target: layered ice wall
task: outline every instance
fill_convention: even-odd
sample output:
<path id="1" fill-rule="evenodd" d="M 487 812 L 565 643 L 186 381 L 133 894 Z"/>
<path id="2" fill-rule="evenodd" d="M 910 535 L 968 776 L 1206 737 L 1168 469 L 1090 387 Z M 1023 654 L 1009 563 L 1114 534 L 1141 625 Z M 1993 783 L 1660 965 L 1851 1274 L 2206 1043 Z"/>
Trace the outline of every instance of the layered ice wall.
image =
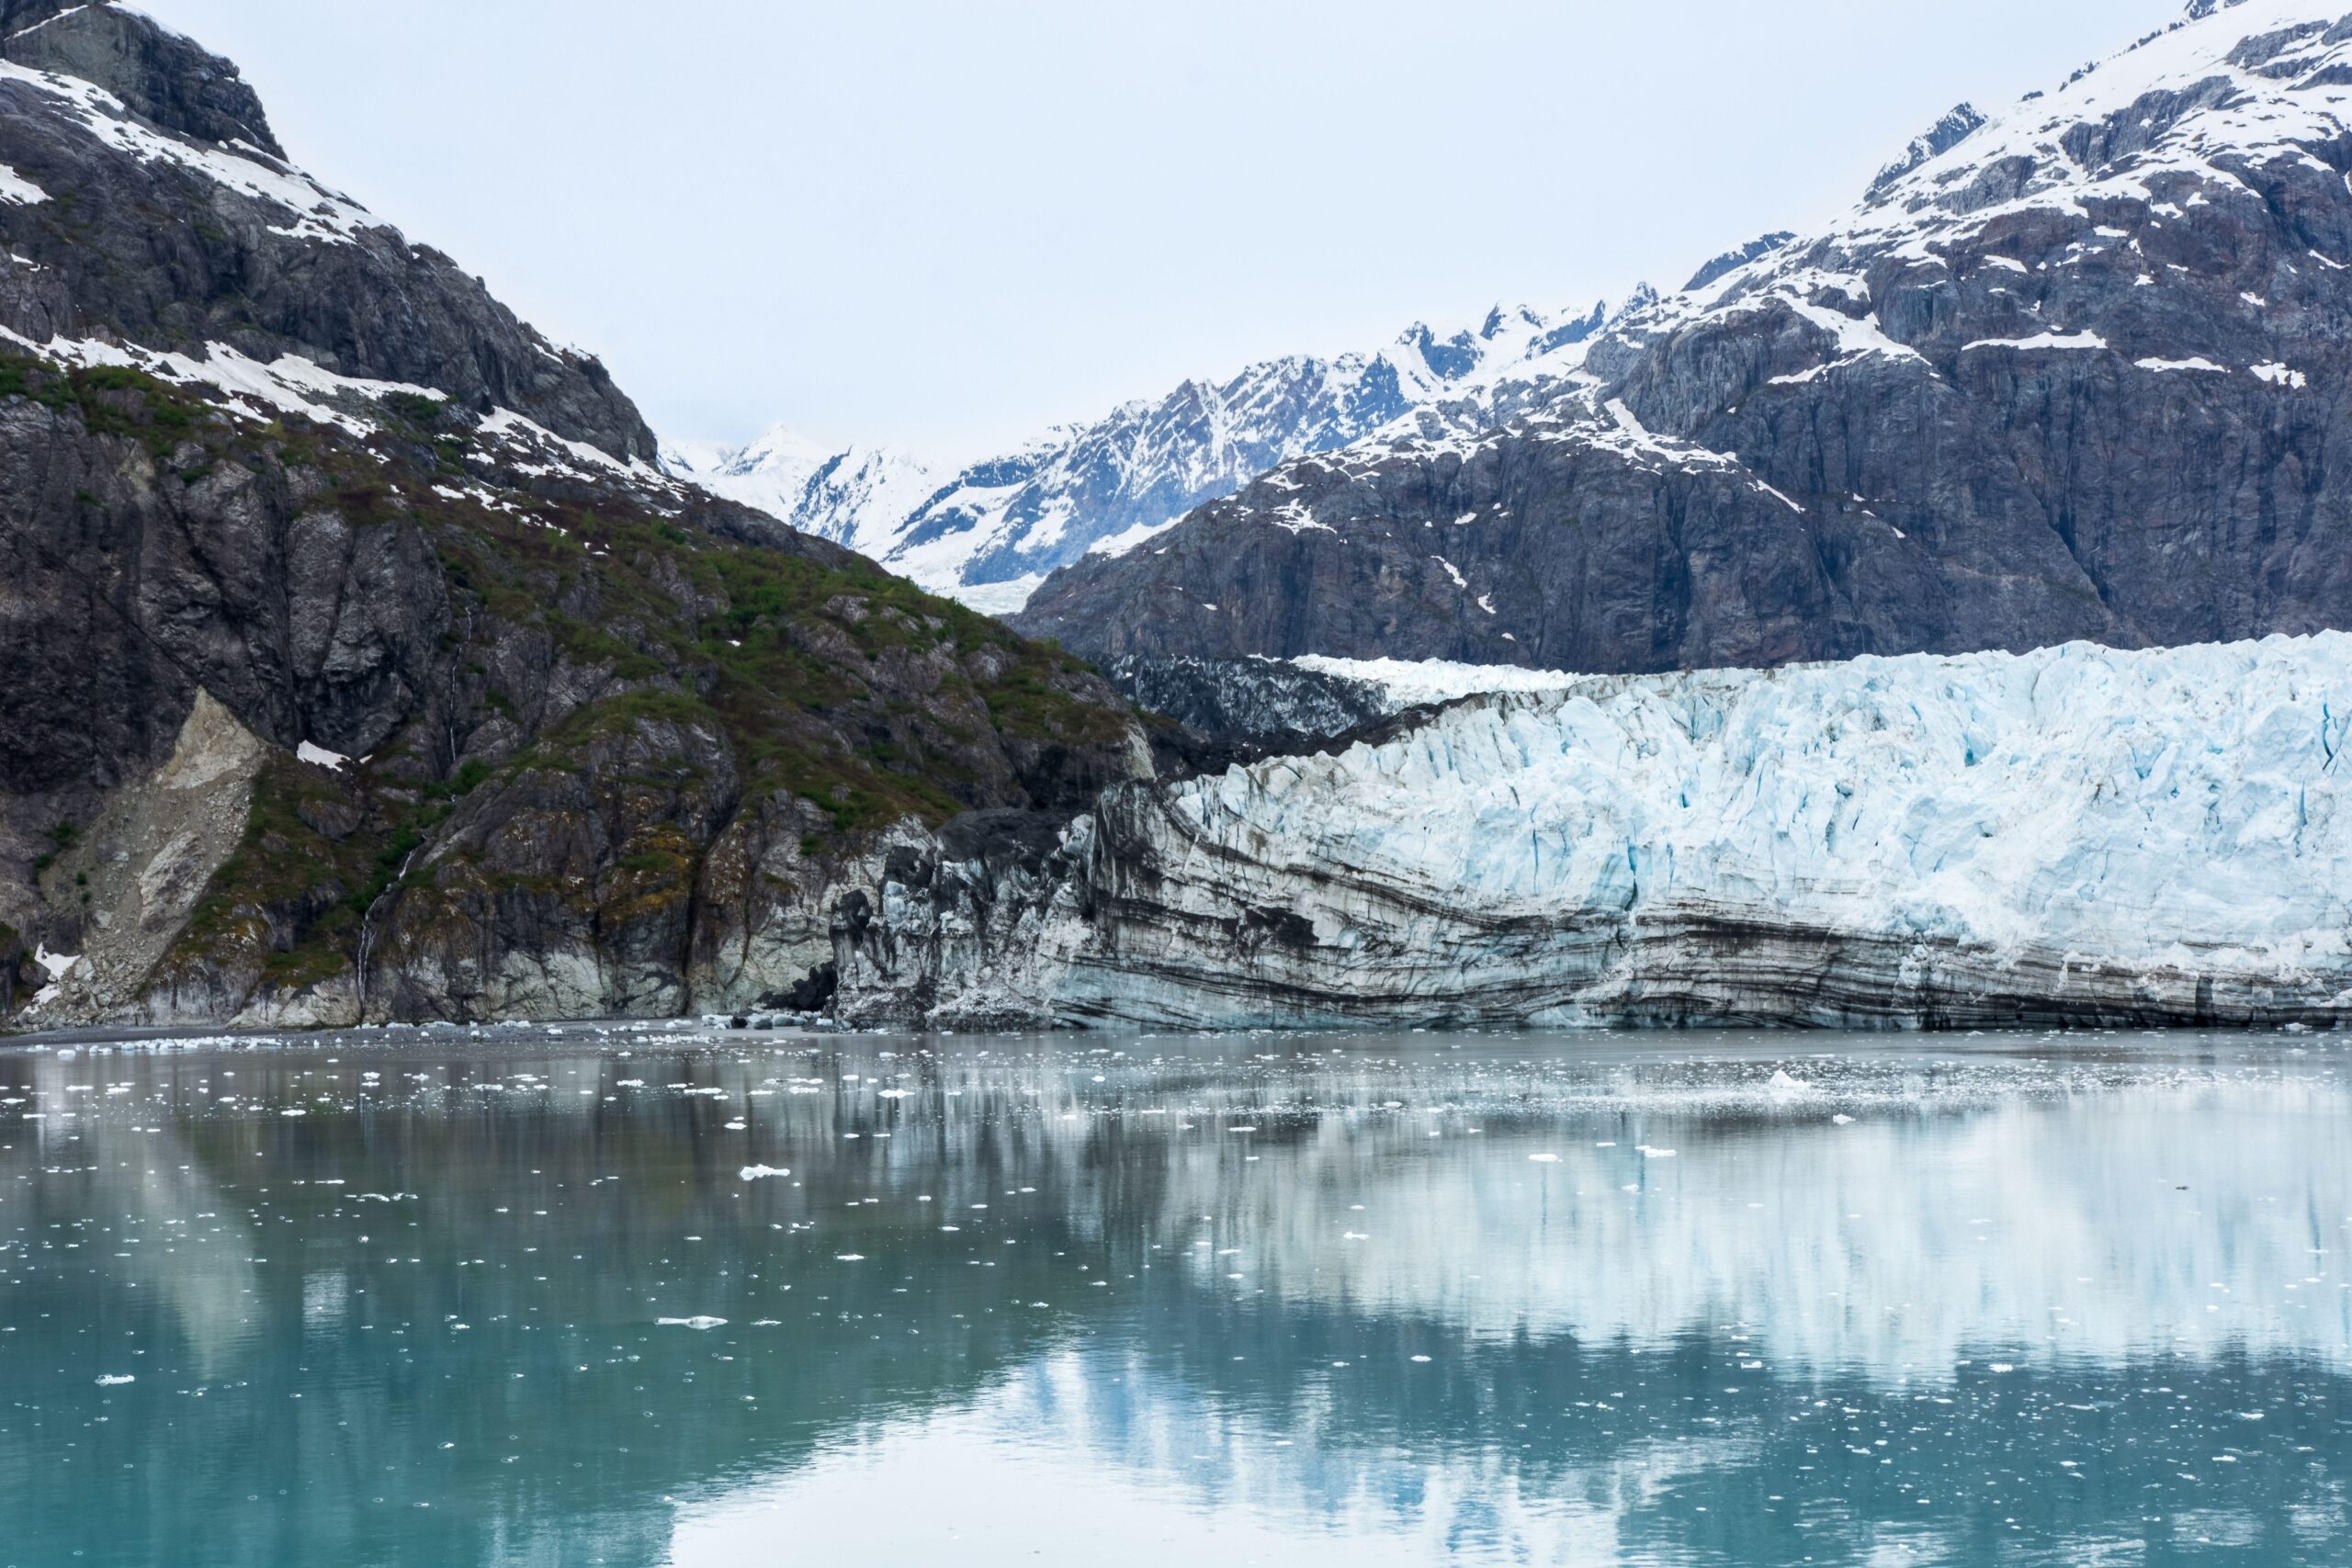
<path id="1" fill-rule="evenodd" d="M 1263 762 L 1178 785 L 1126 785 L 1106 795 L 1011 921 L 987 875 L 962 876 L 959 907 L 917 889 L 885 890 L 889 960 L 842 950 L 846 1003 L 906 998 L 899 961 L 915 958 L 932 1016 L 1030 1012 L 1056 1020 L 1239 1027 L 1351 1022 L 1768 1022 L 1912 1027 L 2024 1021 L 2331 1021 L 2352 1006 L 2352 831 L 2341 802 L 2352 723 L 2352 636 L 2329 635 L 2130 653 L 2080 643 L 2023 655 L 1914 656 L 1777 670 L 1579 679 L 1556 691 L 1470 696 L 1376 744 Z M 965 964 L 945 957 L 940 933 L 1015 930 L 1021 942 Z"/>

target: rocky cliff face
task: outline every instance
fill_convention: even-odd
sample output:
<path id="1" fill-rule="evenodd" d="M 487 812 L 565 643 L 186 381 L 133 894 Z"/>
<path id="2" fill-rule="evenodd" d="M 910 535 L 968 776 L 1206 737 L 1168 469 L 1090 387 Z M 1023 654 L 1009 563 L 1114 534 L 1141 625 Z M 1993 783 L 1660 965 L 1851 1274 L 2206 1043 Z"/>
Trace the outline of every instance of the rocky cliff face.
<path id="1" fill-rule="evenodd" d="M 1014 856 L 907 856 L 885 869 L 882 901 L 840 927 L 841 1010 L 851 1019 L 1128 1023 L 1183 1027 L 1617 1023 L 1951 1027 L 2020 1023 L 2335 1023 L 2352 1007 L 2352 829 L 2338 762 L 2352 731 L 2352 637 L 2129 653 L 2079 644 L 2025 656 L 1910 657 L 1757 671 L 1578 679 L 1557 692 L 1487 695 L 1409 716 L 1388 736 L 1184 782 L 1119 786 L 1067 833 Z"/>
<path id="2" fill-rule="evenodd" d="M 1266 750 L 1302 750 L 1389 716 L 1396 709 L 1379 686 L 1348 675 L 1324 672 L 1284 662 L 1252 660 L 1219 663 L 1190 659 L 1145 659 L 1131 657 L 1113 662 L 1105 671 L 1112 682 L 1141 708 L 1176 721 L 1209 737 Z"/>
<path id="3" fill-rule="evenodd" d="M 889 834 L 915 837 L 976 809 L 1074 814 L 1104 784 L 1148 771 L 1149 753 L 1117 694 L 1075 661 L 885 575 L 864 559 L 662 477 L 641 419 L 594 361 L 549 345 L 456 268 L 285 162 L 235 69 L 130 10 L 16 6 L 0 52 L 0 1018 L 267 1021 L 673 1012 L 823 986 L 833 907 Z"/>
<path id="4" fill-rule="evenodd" d="M 2245 0 L 2182 24 L 1990 121 L 1955 112 L 1884 175 L 1860 206 L 1829 231 L 1768 248 L 1615 324 L 1592 343 L 1565 390 L 1484 434 L 1384 439 L 1287 464 L 1125 557 L 1077 563 L 1048 580 L 1016 624 L 1099 655 L 1404 657 L 1628 671 L 1931 650 L 2039 647 L 2081 637 L 2132 648 L 2352 626 L 2352 519 L 2342 501 L 2352 301 L 2352 11 L 2329 0 Z"/>

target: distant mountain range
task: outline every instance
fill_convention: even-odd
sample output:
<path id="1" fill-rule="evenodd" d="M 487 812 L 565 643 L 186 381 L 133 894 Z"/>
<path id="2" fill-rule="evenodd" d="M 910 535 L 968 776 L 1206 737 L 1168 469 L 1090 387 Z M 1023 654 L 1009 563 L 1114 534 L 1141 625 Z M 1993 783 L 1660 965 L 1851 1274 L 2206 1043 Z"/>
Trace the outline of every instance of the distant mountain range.
<path id="1" fill-rule="evenodd" d="M 933 589 L 996 613 L 1016 610 L 1048 571 L 1098 553 L 1114 553 L 1291 457 L 1343 447 L 1394 426 L 1484 427 L 1513 397 L 1572 370 L 1577 354 L 1609 320 L 1601 305 L 1578 314 L 1496 307 L 1478 325 L 1443 334 L 1417 323 L 1382 351 L 1329 357 L 1293 356 L 1256 364 L 1221 381 L 1189 379 L 1161 398 L 1125 403 L 1094 423 L 1054 428 L 1023 447 L 948 471 L 886 447 L 826 448 L 779 426 L 741 449 L 684 441 L 664 444 L 662 461 L 667 472 L 863 553 Z"/>

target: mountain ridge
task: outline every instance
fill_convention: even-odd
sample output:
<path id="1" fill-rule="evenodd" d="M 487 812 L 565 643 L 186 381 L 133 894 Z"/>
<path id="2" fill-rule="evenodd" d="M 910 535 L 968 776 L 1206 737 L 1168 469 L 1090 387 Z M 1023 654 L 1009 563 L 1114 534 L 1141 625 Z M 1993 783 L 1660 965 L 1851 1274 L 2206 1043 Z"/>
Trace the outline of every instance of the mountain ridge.
<path id="1" fill-rule="evenodd" d="M 1573 375 L 1488 431 L 1391 435 L 1288 463 L 1154 539 L 1151 551 L 1067 567 L 1042 586 L 1014 624 L 1097 656 L 1438 658 L 1601 671 L 1768 664 L 1879 653 L 2031 648 L 2086 637 L 2132 648 L 2352 625 L 2352 522 L 2328 487 L 2349 432 L 2338 406 L 2351 321 L 2352 126 L 2352 9 L 2312 0 L 2245 0 L 2161 30 L 2083 73 L 1953 135 L 1831 224 L 1624 316 L 1591 340 Z"/>
<path id="2" fill-rule="evenodd" d="M 1091 553 L 1130 547 L 1204 500 L 1228 492 L 1288 456 L 1340 446 L 1444 402 L 1474 399 L 1483 385 L 1587 340 L 1609 319 L 1605 306 L 1563 314 L 1497 305 L 1477 323 L 1445 333 L 1416 321 L 1383 350 L 1330 356 L 1288 355 L 1257 362 L 1226 378 L 1189 378 L 1163 395 L 1128 400 L 1095 421 L 1054 426 L 1014 448 L 948 470 L 888 448 L 828 448 L 779 425 L 740 449 L 675 441 L 663 449 L 666 471 L 772 513 L 794 527 L 846 544 L 930 587 L 993 611 L 1014 609 L 1045 571 Z"/>

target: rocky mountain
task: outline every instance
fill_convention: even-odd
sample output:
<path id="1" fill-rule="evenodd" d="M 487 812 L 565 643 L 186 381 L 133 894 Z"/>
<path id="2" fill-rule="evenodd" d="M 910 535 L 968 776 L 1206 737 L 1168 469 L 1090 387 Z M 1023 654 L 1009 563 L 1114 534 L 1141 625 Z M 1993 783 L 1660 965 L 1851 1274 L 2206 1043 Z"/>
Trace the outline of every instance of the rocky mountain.
<path id="1" fill-rule="evenodd" d="M 1329 673 L 1290 661 L 1258 660 L 1216 662 L 1185 658 L 1152 659 L 1129 657 L 1114 662 L 1104 671 L 1115 686 L 1144 710 L 1175 721 L 1202 735 L 1261 754 L 1303 751 L 1393 715 L 1398 708 L 1385 686 L 1349 673 Z"/>
<path id="2" fill-rule="evenodd" d="M 123 6 L 10 0 L 0 6 L 0 1020 L 322 1021 L 665 1012 L 821 993 L 838 882 L 873 879 L 881 829 L 897 843 L 974 811 L 1057 824 L 1151 761 L 1125 704 L 1082 665 L 817 540 L 662 475 L 645 422 L 594 360 L 548 343 L 458 268 L 289 163 L 235 66 Z"/>
<path id="3" fill-rule="evenodd" d="M 1258 364 L 1221 381 L 1188 380 L 1162 398 L 1127 403 L 1094 423 L 1053 429 L 1023 447 L 944 473 L 887 449 L 829 450 L 779 427 L 741 450 L 673 443 L 662 459 L 671 473 L 764 511 L 798 529 L 851 546 L 929 588 L 996 613 L 1017 609 L 1046 571 L 1095 554 L 1114 554 L 1289 457 L 1346 446 L 1400 421 L 1428 412 L 1442 424 L 1489 424 L 1498 385 L 1565 374 L 1571 352 L 1603 326 L 1603 309 L 1566 316 L 1497 307 L 1477 326 L 1442 334 L 1418 323 L 1380 353 L 1289 357 Z"/>
<path id="4" fill-rule="evenodd" d="M 2211 6 L 1995 118 L 1956 111 L 1896 162 L 1851 212 L 1819 233 L 1770 246 L 1614 323 L 1585 347 L 1573 377 L 1491 430 L 1398 433 L 1289 462 L 1126 555 L 1061 568 L 1015 624 L 1095 655 L 1403 657 L 1623 671 L 2052 645 L 2080 637 L 2128 648 L 2352 626 L 2352 509 L 2346 504 L 2346 378 L 2352 362 L 2352 8 L 2338 0 L 2243 0 Z"/>
<path id="5" fill-rule="evenodd" d="M 842 929 L 836 953 L 843 1016 L 1195 1027 L 1787 1024 L 1917 1028 L 2032 1024 L 2334 1024 L 2352 1004 L 2352 821 L 2340 760 L 2352 736 L 2352 636 L 2125 653 L 2083 643 L 2021 655 L 1910 656 L 1784 669 L 1572 678 L 1564 686 L 1412 709 L 1385 733 L 1180 783 L 1117 785 L 1066 834 L 1023 859 L 908 858 L 881 904 Z"/>

